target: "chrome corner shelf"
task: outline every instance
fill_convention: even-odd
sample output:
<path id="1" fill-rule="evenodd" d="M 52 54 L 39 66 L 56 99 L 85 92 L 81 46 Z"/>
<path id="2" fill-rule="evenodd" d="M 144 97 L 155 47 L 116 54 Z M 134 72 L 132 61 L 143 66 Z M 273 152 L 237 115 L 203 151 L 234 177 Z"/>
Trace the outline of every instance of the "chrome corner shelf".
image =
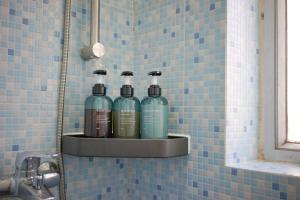
<path id="1" fill-rule="evenodd" d="M 171 136 L 167 139 L 130 139 L 108 138 L 91 138 L 76 134 L 77 135 L 64 135 L 62 141 L 62 149 L 63 153 L 75 156 L 107 157 L 125 157 L 148 158 L 166 158 L 170 157 L 183 156 L 189 154 L 189 138 L 182 136 Z"/>

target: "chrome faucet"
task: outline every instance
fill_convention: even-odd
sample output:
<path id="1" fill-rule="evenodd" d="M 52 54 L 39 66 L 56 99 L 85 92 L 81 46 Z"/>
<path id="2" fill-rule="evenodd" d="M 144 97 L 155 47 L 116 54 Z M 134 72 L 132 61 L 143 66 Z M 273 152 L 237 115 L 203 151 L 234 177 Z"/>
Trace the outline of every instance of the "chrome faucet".
<path id="1" fill-rule="evenodd" d="M 58 185 L 60 177 L 59 171 L 56 162 L 56 158 L 60 155 L 58 154 L 48 155 L 50 154 L 44 154 L 40 152 L 21 152 L 17 154 L 16 161 L 16 165 L 15 163 L 16 168 L 13 180 L 14 182 L 11 188 L 11 193 L 17 195 L 24 193 L 24 189 L 28 195 L 28 199 L 47 200 L 55 200 L 49 189 Z M 21 195 L 24 196 L 24 194 Z"/>

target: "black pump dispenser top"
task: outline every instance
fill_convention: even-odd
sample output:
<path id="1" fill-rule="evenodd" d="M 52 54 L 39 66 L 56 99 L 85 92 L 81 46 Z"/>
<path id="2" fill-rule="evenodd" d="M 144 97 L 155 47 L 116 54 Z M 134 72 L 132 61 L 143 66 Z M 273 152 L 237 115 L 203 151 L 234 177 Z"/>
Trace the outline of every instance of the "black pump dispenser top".
<path id="1" fill-rule="evenodd" d="M 121 74 L 121 76 L 133 76 L 133 72 L 129 71 L 123 71 Z"/>
<path id="2" fill-rule="evenodd" d="M 103 76 L 107 75 L 107 71 L 105 70 L 97 70 L 92 73 L 95 74 L 99 76 L 98 84 L 97 82 L 93 87 L 93 95 L 96 96 L 105 96 L 106 94 L 106 88 L 103 82 L 103 81 L 102 77 L 99 77 L 103 75 Z"/>
<path id="3" fill-rule="evenodd" d="M 122 97 L 132 97 L 134 94 L 134 89 L 131 84 L 130 82 L 130 78 L 129 77 L 133 76 L 133 72 L 129 71 L 123 71 L 121 74 L 121 76 L 125 76 L 125 83 L 120 90 L 120 93 Z"/>
<path id="4" fill-rule="evenodd" d="M 150 87 L 148 89 L 148 96 L 153 97 L 161 96 L 161 89 L 157 82 L 157 76 L 161 76 L 162 75 L 161 71 L 152 71 L 147 74 L 153 77 Z"/>
<path id="5" fill-rule="evenodd" d="M 153 72 L 149 72 L 148 75 L 153 76 L 161 76 L 162 75 L 161 71 L 151 71 Z"/>

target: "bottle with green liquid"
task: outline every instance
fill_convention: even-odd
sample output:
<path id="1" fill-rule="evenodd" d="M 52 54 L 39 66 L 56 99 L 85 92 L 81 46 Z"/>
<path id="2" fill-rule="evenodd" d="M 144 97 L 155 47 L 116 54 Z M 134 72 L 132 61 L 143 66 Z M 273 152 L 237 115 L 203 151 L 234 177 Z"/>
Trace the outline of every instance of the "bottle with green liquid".
<path id="1" fill-rule="evenodd" d="M 117 138 L 140 138 L 140 102 L 138 98 L 134 97 L 134 89 L 131 84 L 131 77 L 133 76 L 133 72 L 129 71 L 125 71 L 120 75 L 125 77 L 125 83 L 120 90 L 120 94 L 121 96 L 115 99 L 113 105 L 113 136 Z"/>

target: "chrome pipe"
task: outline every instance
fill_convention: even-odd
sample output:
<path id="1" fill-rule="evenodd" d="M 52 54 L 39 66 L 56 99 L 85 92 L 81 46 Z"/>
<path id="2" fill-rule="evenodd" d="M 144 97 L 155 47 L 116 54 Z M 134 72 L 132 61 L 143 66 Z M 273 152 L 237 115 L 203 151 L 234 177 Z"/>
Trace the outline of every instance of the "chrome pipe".
<path id="1" fill-rule="evenodd" d="M 98 42 L 100 37 L 99 32 L 99 26 L 100 8 L 100 4 L 99 0 L 92 0 L 91 3 L 91 11 L 90 28 L 90 45 L 92 45 Z"/>
<path id="2" fill-rule="evenodd" d="M 89 46 L 86 46 L 81 49 L 81 56 L 84 60 L 88 60 L 96 58 L 100 58 L 105 54 L 105 50 L 103 44 L 100 43 L 100 0 L 91 0 L 91 10 L 90 29 L 90 42 Z"/>

